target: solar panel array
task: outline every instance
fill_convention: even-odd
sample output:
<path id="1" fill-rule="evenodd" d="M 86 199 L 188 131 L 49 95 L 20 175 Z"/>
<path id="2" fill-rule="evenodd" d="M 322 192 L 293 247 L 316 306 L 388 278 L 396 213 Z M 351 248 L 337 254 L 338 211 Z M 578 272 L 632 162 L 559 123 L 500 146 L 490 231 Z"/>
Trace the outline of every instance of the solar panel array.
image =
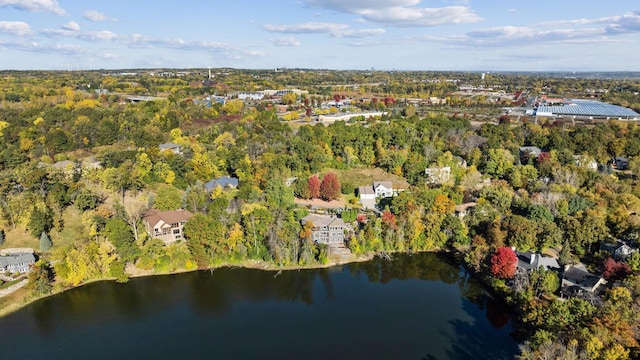
<path id="1" fill-rule="evenodd" d="M 630 109 L 597 101 L 576 99 L 570 99 L 566 105 L 540 105 L 537 110 L 538 113 L 550 113 L 556 115 L 602 117 L 622 117 L 626 118 L 633 117 L 640 117 L 640 114 Z"/>

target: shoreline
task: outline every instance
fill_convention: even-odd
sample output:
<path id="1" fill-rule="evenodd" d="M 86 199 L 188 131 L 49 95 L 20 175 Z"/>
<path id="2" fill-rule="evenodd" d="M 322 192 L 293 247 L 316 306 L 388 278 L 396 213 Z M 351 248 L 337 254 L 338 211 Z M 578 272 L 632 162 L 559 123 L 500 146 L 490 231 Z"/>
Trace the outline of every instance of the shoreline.
<path id="1" fill-rule="evenodd" d="M 316 264 L 308 266 L 302 266 L 298 265 L 292 266 L 278 266 L 274 263 L 264 261 L 252 260 L 246 260 L 238 264 L 228 263 L 222 263 L 206 268 L 198 268 L 190 270 L 184 269 L 180 269 L 169 272 L 154 273 L 127 274 L 129 279 L 159 276 L 164 276 L 199 271 L 213 271 L 217 269 L 225 267 L 229 268 L 234 267 L 260 270 L 265 271 L 283 271 L 304 270 L 321 269 L 361 262 L 369 261 L 379 254 L 368 254 L 359 256 L 353 255 L 349 260 L 345 261 L 336 260 L 330 261 L 326 264 Z M 19 297 L 16 301 L 10 302 L 0 310 L 0 319 L 18 311 L 37 301 L 63 293 L 67 291 L 97 282 L 108 281 L 115 281 L 115 278 L 97 278 L 83 282 L 77 286 L 63 287 L 54 290 L 50 293 L 42 296 L 30 298 L 28 294 L 19 295 L 19 291 L 25 291 L 24 287 L 11 294 L 6 295 L 7 298 L 17 293 Z"/>

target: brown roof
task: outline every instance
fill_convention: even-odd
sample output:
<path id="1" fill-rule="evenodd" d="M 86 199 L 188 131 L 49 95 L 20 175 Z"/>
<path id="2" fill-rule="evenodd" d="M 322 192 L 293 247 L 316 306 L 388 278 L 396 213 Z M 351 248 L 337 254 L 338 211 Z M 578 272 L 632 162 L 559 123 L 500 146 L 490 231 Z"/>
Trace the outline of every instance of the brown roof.
<path id="1" fill-rule="evenodd" d="M 144 218 L 145 221 L 152 225 L 156 225 L 158 222 L 162 221 L 168 224 L 175 223 L 188 220 L 193 214 L 190 211 L 181 209 L 172 211 L 162 211 L 155 209 L 150 209 L 145 213 Z"/>

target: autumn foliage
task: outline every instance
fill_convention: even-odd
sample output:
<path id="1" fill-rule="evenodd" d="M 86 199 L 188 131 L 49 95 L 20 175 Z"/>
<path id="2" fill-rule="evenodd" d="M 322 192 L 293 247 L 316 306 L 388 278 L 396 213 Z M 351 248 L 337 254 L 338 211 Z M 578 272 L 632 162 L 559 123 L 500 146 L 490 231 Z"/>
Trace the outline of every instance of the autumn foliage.
<path id="1" fill-rule="evenodd" d="M 630 267 L 626 264 L 622 262 L 617 261 L 612 258 L 608 258 L 604 261 L 603 265 L 602 276 L 608 281 L 612 281 L 621 280 L 627 277 L 631 272 Z"/>
<path id="2" fill-rule="evenodd" d="M 319 198 L 320 196 L 320 187 L 321 183 L 317 175 L 312 175 L 308 180 L 309 198 L 313 199 L 314 198 Z"/>
<path id="3" fill-rule="evenodd" d="M 518 259 L 516 254 L 512 248 L 508 247 L 499 247 L 491 258 L 491 272 L 494 277 L 505 279 L 512 278 L 515 274 Z"/>
<path id="4" fill-rule="evenodd" d="M 327 201 L 331 201 L 337 199 L 340 195 L 340 190 L 341 186 L 336 174 L 334 173 L 329 173 L 324 176 L 320 185 L 320 196 L 323 200 Z"/>

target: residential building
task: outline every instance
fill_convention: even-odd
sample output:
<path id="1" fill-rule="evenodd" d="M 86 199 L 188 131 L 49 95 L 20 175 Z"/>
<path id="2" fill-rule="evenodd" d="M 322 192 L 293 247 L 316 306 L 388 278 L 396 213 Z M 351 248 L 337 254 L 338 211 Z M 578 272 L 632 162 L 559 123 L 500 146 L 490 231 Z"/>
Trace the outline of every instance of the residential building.
<path id="1" fill-rule="evenodd" d="M 470 210 L 471 209 L 476 206 L 477 206 L 477 202 L 468 202 L 463 204 L 457 205 L 455 207 L 455 213 L 457 217 L 461 219 L 468 215 Z"/>
<path id="2" fill-rule="evenodd" d="M 35 262 L 35 258 L 33 253 L 17 253 L 3 256 L 0 256 L 0 273 L 26 273 L 30 271 L 32 266 Z"/>
<path id="3" fill-rule="evenodd" d="M 451 169 L 450 165 L 445 167 L 432 167 L 425 169 L 425 174 L 427 177 L 427 182 L 431 185 L 442 185 L 448 182 L 451 178 Z"/>
<path id="4" fill-rule="evenodd" d="M 517 269 L 528 273 L 529 272 L 542 266 L 546 270 L 552 270 L 559 271 L 561 268 L 556 259 L 551 257 L 543 256 L 540 254 L 530 252 L 526 252 L 522 253 L 517 252 L 518 262 Z"/>
<path id="5" fill-rule="evenodd" d="M 187 221 L 193 214 L 187 210 L 182 209 L 173 211 L 162 211 L 155 209 L 151 209 L 143 216 L 146 232 L 153 238 L 159 238 L 166 244 L 170 244 L 180 240 L 184 239 L 183 228 Z"/>
<path id="6" fill-rule="evenodd" d="M 577 166 L 591 170 L 597 171 L 598 169 L 598 162 L 594 159 L 588 156 L 576 155 L 572 156 L 576 165 Z"/>
<path id="7" fill-rule="evenodd" d="M 342 219 L 335 216 L 325 215 L 311 214 L 301 219 L 301 223 L 304 227 L 309 221 L 313 224 L 312 233 L 312 240 L 320 244 L 335 245 L 342 244 L 344 241 L 344 232 L 346 224 Z"/>
<path id="8" fill-rule="evenodd" d="M 589 297 L 596 293 L 598 288 L 607 282 L 600 276 L 590 273 L 583 264 L 578 264 L 576 265 L 567 265 L 562 276 L 561 291 L 562 294 L 572 296 L 584 296 Z"/>
<path id="9" fill-rule="evenodd" d="M 538 157 L 542 152 L 543 151 L 539 148 L 534 146 L 524 146 L 519 148 L 519 152 L 520 158 L 521 163 L 526 164 L 528 163 L 530 159 L 534 158 L 534 159 Z"/>
<path id="10" fill-rule="evenodd" d="M 359 199 L 361 204 L 364 209 L 375 209 L 376 199 L 376 195 L 373 188 L 370 186 L 359 186 L 358 191 Z"/>
<path id="11" fill-rule="evenodd" d="M 228 189 L 233 189 L 237 188 L 239 184 L 239 180 L 234 177 L 224 176 L 217 179 L 213 179 L 205 183 L 204 187 L 207 192 L 210 192 L 214 190 L 218 187 L 221 187 L 223 190 Z"/>
<path id="12" fill-rule="evenodd" d="M 627 258 L 639 249 L 633 248 L 621 241 L 617 241 L 614 243 L 601 243 L 600 250 L 610 253 L 615 260 L 623 260 Z"/>
<path id="13" fill-rule="evenodd" d="M 159 145 L 159 149 L 161 152 L 164 151 L 169 151 L 173 153 L 178 155 L 182 154 L 181 147 L 180 145 L 172 143 L 165 143 Z"/>
<path id="14" fill-rule="evenodd" d="M 393 192 L 393 186 L 391 181 L 380 181 L 378 182 L 373 182 L 373 187 L 375 194 L 376 198 L 382 197 L 384 198 L 389 197 L 393 197 L 394 193 Z"/>

